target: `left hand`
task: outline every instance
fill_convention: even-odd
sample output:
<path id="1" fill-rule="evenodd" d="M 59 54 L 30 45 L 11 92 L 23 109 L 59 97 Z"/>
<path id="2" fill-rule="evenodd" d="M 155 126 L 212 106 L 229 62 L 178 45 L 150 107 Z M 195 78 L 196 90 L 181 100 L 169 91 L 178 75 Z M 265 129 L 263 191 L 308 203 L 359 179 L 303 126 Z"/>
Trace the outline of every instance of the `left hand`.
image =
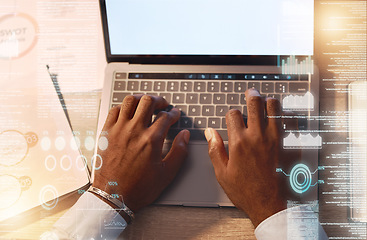
<path id="1" fill-rule="evenodd" d="M 92 185 L 110 194 L 115 194 L 122 195 L 125 203 L 131 210 L 136 211 L 150 204 L 155 200 L 174 178 L 185 158 L 187 154 L 187 146 L 190 136 L 189 130 L 182 130 L 176 137 L 169 152 L 166 157 L 162 159 L 162 149 L 165 138 L 171 125 L 175 123 L 180 117 L 180 111 L 175 108 L 169 111 L 161 111 L 152 124 L 152 117 L 155 110 L 161 110 L 167 108 L 169 104 L 161 97 L 143 95 L 145 96 L 127 96 L 121 105 L 110 110 L 100 138 L 105 137 L 108 141 L 108 147 L 104 150 L 99 149 L 98 153 L 101 157 L 103 162 L 101 169 L 95 171 L 95 178 Z"/>

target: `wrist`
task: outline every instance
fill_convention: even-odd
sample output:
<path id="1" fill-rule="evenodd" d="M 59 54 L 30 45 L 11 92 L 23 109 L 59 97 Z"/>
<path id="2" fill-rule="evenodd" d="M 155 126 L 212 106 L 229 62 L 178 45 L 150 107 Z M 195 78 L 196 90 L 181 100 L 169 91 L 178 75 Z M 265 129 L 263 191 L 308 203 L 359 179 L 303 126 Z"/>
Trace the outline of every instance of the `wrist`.
<path id="1" fill-rule="evenodd" d="M 263 205 L 258 207 L 257 210 L 248 215 L 254 226 L 256 228 L 261 222 L 275 214 L 285 209 L 286 209 L 286 203 L 282 201 L 278 200 L 280 201 L 270 201 Z"/>
<path id="2" fill-rule="evenodd" d="M 97 196 L 100 199 L 106 203 L 120 214 L 128 224 L 132 223 L 132 222 L 134 218 L 134 212 L 130 210 L 128 206 L 124 203 L 123 197 L 120 195 L 114 194 L 110 194 L 100 189 L 93 186 L 89 186 L 91 187 L 87 190 Z M 120 202 L 119 198 L 120 199 L 122 200 Z"/>

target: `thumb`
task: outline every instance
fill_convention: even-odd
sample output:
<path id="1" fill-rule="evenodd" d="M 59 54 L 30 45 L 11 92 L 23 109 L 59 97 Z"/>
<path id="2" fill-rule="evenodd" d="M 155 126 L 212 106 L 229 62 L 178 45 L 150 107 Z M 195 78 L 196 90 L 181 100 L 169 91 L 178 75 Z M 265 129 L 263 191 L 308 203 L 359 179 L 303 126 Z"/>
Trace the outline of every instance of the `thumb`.
<path id="1" fill-rule="evenodd" d="M 183 162 L 187 156 L 188 152 L 188 145 L 190 137 L 190 132 L 187 130 L 182 130 L 175 138 L 173 142 L 170 150 L 166 156 L 163 160 L 164 166 L 164 174 L 168 181 L 167 184 L 169 184 L 175 177 L 177 173 Z"/>
<path id="2" fill-rule="evenodd" d="M 207 128 L 205 131 L 205 136 L 208 142 L 208 150 L 217 178 L 226 168 L 229 159 L 226 151 L 224 145 L 223 141 L 221 137 L 217 131 L 212 128 Z"/>

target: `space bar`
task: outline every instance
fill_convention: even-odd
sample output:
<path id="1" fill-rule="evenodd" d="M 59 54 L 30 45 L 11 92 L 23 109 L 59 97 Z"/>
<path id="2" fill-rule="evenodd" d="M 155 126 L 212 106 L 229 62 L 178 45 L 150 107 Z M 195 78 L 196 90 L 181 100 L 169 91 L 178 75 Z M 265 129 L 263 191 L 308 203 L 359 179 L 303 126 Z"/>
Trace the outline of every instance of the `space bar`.
<path id="1" fill-rule="evenodd" d="M 190 136 L 190 140 L 193 140 L 206 141 L 204 133 L 204 130 L 193 129 L 189 129 L 191 135 Z M 170 129 L 169 131 L 166 139 L 171 140 L 173 140 L 178 133 L 184 129 Z M 228 141 L 228 137 L 227 132 L 226 130 L 217 130 L 217 131 L 221 136 L 223 140 L 224 141 Z"/>

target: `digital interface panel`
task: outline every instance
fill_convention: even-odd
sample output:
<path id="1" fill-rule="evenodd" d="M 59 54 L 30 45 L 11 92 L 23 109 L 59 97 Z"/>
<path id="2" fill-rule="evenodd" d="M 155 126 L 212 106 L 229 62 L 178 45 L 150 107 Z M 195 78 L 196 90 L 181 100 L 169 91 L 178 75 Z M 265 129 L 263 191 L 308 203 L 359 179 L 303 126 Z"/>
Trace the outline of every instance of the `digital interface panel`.
<path id="1" fill-rule="evenodd" d="M 173 54 L 212 55 L 290 55 L 277 62 L 284 74 L 314 74 L 313 65 L 317 66 L 319 77 L 319 96 L 317 102 L 311 93 L 289 95 L 281 100 L 284 109 L 304 113 L 318 105 L 318 114 L 314 116 L 302 116 L 297 119 L 302 122 L 306 118 L 319 124 L 314 132 L 288 131 L 283 140 L 283 149 L 290 150 L 318 151 L 318 166 L 295 162 L 289 169 L 277 168 L 276 173 L 285 178 L 294 194 L 301 196 L 315 190 L 319 198 L 311 204 L 318 217 L 307 213 L 301 218 L 297 218 L 289 225 L 290 231 L 298 221 L 307 235 L 311 240 L 317 237 L 314 231 L 319 221 L 331 239 L 366 239 L 367 206 L 366 113 L 366 1 L 292 1 L 200 1 L 174 1 L 125 1 L 107 0 L 111 53 L 117 55 Z M 26 172 L 31 168 L 40 168 L 52 177 L 56 171 L 66 174 L 70 166 L 85 162 L 91 165 L 98 157 L 92 154 L 97 141 L 96 124 L 105 63 L 98 4 L 85 1 L 59 1 L 37 0 L 26 2 L 9 1 L 0 8 L 0 126 L 0 196 L 0 218 L 6 218 L 11 208 L 20 203 L 20 199 L 28 196 L 42 176 L 31 176 Z M 53 88 L 45 87 L 45 82 L 52 81 L 46 71 L 46 65 L 50 65 L 51 72 L 56 74 L 72 119 L 74 138 L 65 137 L 65 126 L 53 126 L 54 131 L 47 131 L 46 127 L 51 117 L 44 107 L 52 109 L 60 102 L 49 102 L 46 97 L 56 93 Z M 55 189 L 50 182 L 43 182 L 33 197 L 43 205 L 42 212 L 29 222 L 39 235 L 52 227 L 54 210 L 60 207 L 61 202 L 54 198 Z M 14 222 L 0 222 L 0 238 L 29 238 L 30 231 L 21 220 Z M 25 101 L 21 104 L 22 108 L 33 112 L 35 117 L 42 119 L 36 127 L 29 125 L 29 117 L 24 117 L 18 123 L 10 120 L 20 114 L 15 103 L 27 95 L 21 89 L 33 94 L 33 102 Z M 184 22 L 194 22 L 203 18 L 208 19 L 205 26 L 192 25 L 186 29 L 182 26 Z M 40 151 L 40 165 L 32 165 L 29 155 L 36 151 Z M 78 158 L 64 153 L 64 149 L 81 150 L 83 154 Z M 118 222 L 104 222 L 104 228 L 114 228 L 120 226 Z M 139 229 L 136 236 L 146 236 L 150 232 Z M 67 183 L 70 179 L 66 176 L 55 180 Z M 288 207 L 299 204 L 289 200 Z M 253 7 L 260 10 L 245 9 L 244 5 Z M 179 10 L 187 11 L 180 14 L 174 14 Z M 154 23 L 165 22 L 159 27 Z M 300 58 L 296 55 L 312 56 Z M 291 240 L 293 231 L 288 232 Z"/>

